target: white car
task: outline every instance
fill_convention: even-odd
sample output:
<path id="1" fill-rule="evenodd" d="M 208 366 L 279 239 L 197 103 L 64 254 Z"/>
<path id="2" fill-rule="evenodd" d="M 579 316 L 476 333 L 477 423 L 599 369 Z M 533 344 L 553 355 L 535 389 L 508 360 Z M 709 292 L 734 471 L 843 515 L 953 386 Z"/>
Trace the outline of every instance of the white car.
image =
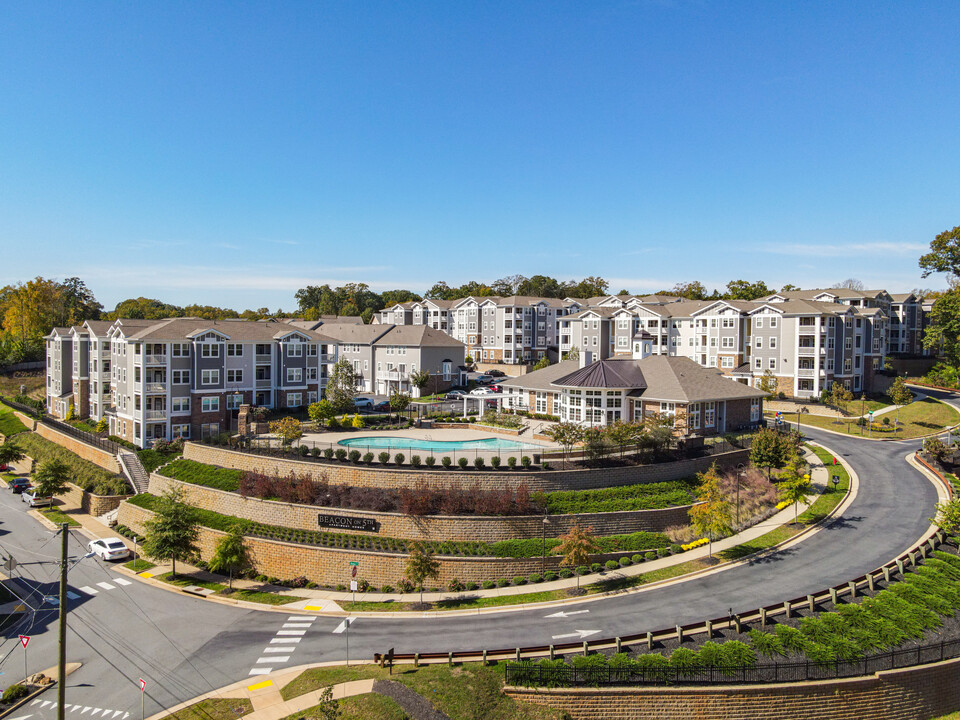
<path id="1" fill-rule="evenodd" d="M 475 396 L 479 396 L 490 395 L 495 394 L 494 391 L 487 387 L 479 387 L 470 391 L 468 395 Z"/>
<path id="2" fill-rule="evenodd" d="M 120 538 L 106 538 L 92 541 L 88 545 L 89 551 L 94 553 L 104 560 L 115 560 L 126 559 L 132 554 Z"/>
<path id="3" fill-rule="evenodd" d="M 456 398 L 461 397 L 467 394 L 464 390 L 454 389 L 456 390 L 451 390 L 446 393 L 445 398 Z"/>

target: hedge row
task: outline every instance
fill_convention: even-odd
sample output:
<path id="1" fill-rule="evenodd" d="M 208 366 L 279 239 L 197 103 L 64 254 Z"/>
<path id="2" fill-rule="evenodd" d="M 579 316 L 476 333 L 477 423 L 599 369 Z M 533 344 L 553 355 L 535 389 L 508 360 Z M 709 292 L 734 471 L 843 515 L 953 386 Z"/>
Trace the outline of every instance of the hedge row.
<path id="1" fill-rule="evenodd" d="M 89 461 L 83 459 L 67 449 L 32 432 L 19 434 L 16 439 L 17 443 L 28 456 L 40 463 L 50 459 L 61 460 L 70 470 L 71 482 L 83 489 L 97 495 L 109 495 L 126 494 L 130 492 L 127 482 L 123 477 L 113 474 Z"/>
<path id="2" fill-rule="evenodd" d="M 592 490 L 546 492 L 545 497 L 548 513 L 557 514 L 591 513 L 659 509 L 692 504 L 695 500 L 695 491 L 699 484 L 698 480 L 694 477 L 670 482 L 640 484 Z"/>

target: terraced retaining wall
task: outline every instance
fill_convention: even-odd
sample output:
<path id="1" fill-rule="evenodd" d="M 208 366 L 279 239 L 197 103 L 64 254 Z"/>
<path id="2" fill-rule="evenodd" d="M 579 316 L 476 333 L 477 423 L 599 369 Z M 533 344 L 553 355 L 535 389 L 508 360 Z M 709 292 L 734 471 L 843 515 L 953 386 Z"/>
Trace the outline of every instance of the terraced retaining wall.
<path id="1" fill-rule="evenodd" d="M 241 496 L 235 493 L 183 482 L 152 472 L 149 489 L 150 494 L 160 495 L 170 487 L 177 486 L 184 488 L 186 502 L 195 507 L 262 523 L 304 530 L 318 530 L 318 513 L 343 516 L 370 518 L 380 523 L 380 535 L 393 538 L 419 540 L 495 541 L 539 537 L 543 534 L 543 516 L 412 516 L 396 513 L 301 505 Z M 596 535 L 626 534 L 641 531 L 659 532 L 670 526 L 688 524 L 688 505 L 664 509 L 548 516 L 547 536 L 556 537 L 568 531 L 576 520 L 583 527 L 592 527 Z M 371 535 L 361 531 L 336 530 L 348 534 Z M 513 475 L 515 484 L 521 479 Z"/>
<path id="2" fill-rule="evenodd" d="M 41 422 L 36 424 L 35 430 L 36 434 L 67 449 L 80 457 L 93 463 L 115 474 L 122 474 L 117 458 L 109 452 L 102 450 L 56 430 Z"/>
<path id="3" fill-rule="evenodd" d="M 548 706 L 568 713 L 576 720 L 604 720 L 611 718 L 626 720 L 690 720 L 694 718 L 722 718 L 730 720 L 925 720 L 955 711 L 960 705 L 960 658 L 938 663 L 882 672 L 866 677 L 816 682 L 740 686 L 657 687 L 596 689 L 582 688 L 545 689 L 507 687 L 505 693 L 516 699 Z"/>
<path id="4" fill-rule="evenodd" d="M 347 584 L 350 579 L 350 561 L 359 561 L 358 579 L 365 579 L 378 588 L 386 584 L 395 586 L 405 573 L 407 555 L 358 550 L 309 546 L 258 538 L 247 537 L 244 542 L 256 573 L 287 580 L 301 576 L 324 585 Z M 450 580 L 458 579 L 462 582 L 481 582 L 520 575 L 525 577 L 541 571 L 542 558 L 450 557 L 437 555 L 436 559 L 440 561 L 440 579 L 430 581 L 426 587 L 445 587 Z M 118 522 L 130 528 L 139 535 L 144 535 L 146 521 L 153 517 L 152 511 L 125 502 L 120 505 Z M 201 526 L 198 542 L 201 558 L 208 561 L 213 554 L 216 544 L 226 533 Z M 547 556 L 546 569 L 558 569 L 560 557 L 556 556 Z M 590 558 L 598 563 L 619 556 L 604 554 Z M 538 585 L 530 585 L 530 592 L 537 592 Z"/>
<path id="5" fill-rule="evenodd" d="M 378 466 L 368 466 L 336 461 L 316 462 L 285 459 L 188 442 L 184 448 L 183 458 L 227 468 L 262 472 L 277 476 L 285 476 L 292 472 L 309 475 L 317 479 L 326 478 L 330 483 L 361 487 L 399 488 L 412 486 L 420 480 L 439 485 L 455 482 L 468 486 L 478 483 L 484 489 L 514 488 L 523 481 L 531 491 L 580 490 L 676 480 L 707 470 L 714 462 L 723 469 L 749 462 L 749 450 L 742 449 L 700 458 L 650 465 L 563 470 L 467 471 L 456 470 L 402 469 Z"/>

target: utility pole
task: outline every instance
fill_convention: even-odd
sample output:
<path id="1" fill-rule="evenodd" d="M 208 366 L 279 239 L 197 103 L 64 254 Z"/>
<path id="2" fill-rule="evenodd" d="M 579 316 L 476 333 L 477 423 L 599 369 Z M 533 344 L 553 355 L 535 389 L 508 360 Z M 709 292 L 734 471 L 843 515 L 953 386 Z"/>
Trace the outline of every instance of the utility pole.
<path id="1" fill-rule="evenodd" d="M 57 720 L 65 720 L 66 649 L 67 605 L 68 542 L 69 536 L 67 523 L 62 523 L 60 528 L 61 538 L 61 559 L 59 597 L 59 617 L 58 668 L 57 687 L 58 691 L 57 702 Z"/>

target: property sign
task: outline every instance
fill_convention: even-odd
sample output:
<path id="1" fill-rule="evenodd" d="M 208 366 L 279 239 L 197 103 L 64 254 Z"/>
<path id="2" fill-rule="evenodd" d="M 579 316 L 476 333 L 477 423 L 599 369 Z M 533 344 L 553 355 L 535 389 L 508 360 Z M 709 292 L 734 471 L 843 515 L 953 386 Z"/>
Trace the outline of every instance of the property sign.
<path id="1" fill-rule="evenodd" d="M 19 634 L 19 640 L 25 650 L 30 640 L 30 636 L 20 635 Z"/>
<path id="2" fill-rule="evenodd" d="M 380 527 L 380 523 L 374 519 L 369 518 L 323 514 L 318 514 L 318 523 L 319 527 L 331 528 L 338 530 L 350 530 L 375 533 L 379 532 Z"/>
<path id="3" fill-rule="evenodd" d="M 356 580 L 351 580 L 350 584 L 350 588 L 351 592 L 356 592 L 358 588 L 358 584 Z"/>

